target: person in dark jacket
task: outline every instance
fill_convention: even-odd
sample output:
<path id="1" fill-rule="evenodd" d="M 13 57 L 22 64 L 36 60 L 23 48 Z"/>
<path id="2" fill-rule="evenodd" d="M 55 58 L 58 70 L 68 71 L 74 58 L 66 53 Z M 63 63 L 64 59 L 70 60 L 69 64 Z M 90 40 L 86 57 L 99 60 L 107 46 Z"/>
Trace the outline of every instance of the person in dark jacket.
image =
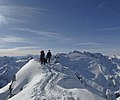
<path id="1" fill-rule="evenodd" d="M 45 64 L 45 54 L 43 49 L 40 53 L 40 58 L 41 64 Z"/>
<path id="2" fill-rule="evenodd" d="M 49 50 L 46 56 L 47 62 L 51 63 L 50 62 L 50 60 L 52 55 L 50 51 L 51 50 Z"/>

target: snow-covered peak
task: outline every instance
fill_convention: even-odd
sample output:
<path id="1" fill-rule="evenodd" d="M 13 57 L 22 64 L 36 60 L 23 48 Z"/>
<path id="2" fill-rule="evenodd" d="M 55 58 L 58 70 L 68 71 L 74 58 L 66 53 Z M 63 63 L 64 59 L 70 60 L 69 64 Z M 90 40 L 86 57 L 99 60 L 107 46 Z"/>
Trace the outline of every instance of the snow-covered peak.
<path id="1" fill-rule="evenodd" d="M 85 52 L 82 53 L 78 51 L 73 51 L 75 52 L 72 52 L 68 54 L 59 54 L 59 58 L 58 61 L 63 65 L 67 67 L 72 70 L 79 75 L 84 77 L 89 80 L 92 80 L 97 83 L 106 88 L 111 88 L 112 90 L 116 90 L 120 87 L 117 87 L 120 85 L 117 81 L 120 77 L 118 73 L 119 73 L 119 70 L 117 64 L 113 63 L 113 60 L 109 59 L 108 57 L 103 55 L 99 53 L 95 53 Z M 108 80 L 113 81 L 114 79 L 115 83 L 113 86 L 112 82 L 108 82 Z M 118 85 L 116 86 L 114 88 L 114 85 Z M 110 80 L 111 79 L 113 80 Z M 105 83 L 107 84 L 104 84 Z"/>
<path id="2" fill-rule="evenodd" d="M 81 55 L 91 58 L 89 57 L 95 58 L 99 58 L 106 57 L 108 56 L 105 56 L 100 53 L 95 53 L 85 52 L 87 51 L 82 52 L 75 50 L 74 51 L 69 53 L 70 54 L 76 55 L 74 54 L 79 55 L 80 55 L 83 56 Z"/>
<path id="3" fill-rule="evenodd" d="M 120 59 L 120 54 L 116 55 L 115 55 L 110 58 L 113 58 Z"/>
<path id="4" fill-rule="evenodd" d="M 31 60 L 16 73 L 16 80 L 10 83 L 5 87 L 1 89 L 0 90 L 0 97 L 4 100 L 97 100 L 95 99 L 102 100 L 106 100 L 106 98 L 110 100 L 115 100 L 115 91 L 118 91 L 120 87 L 120 71 L 116 63 L 114 63 L 112 59 L 110 59 L 106 56 L 101 55 L 103 54 L 98 53 L 94 53 L 74 51 L 67 54 L 64 53 L 58 54 L 53 58 L 50 64 L 41 65 L 37 60 L 33 59 Z M 12 84 L 12 90 L 10 94 L 10 91 L 10 84 Z M 8 97 L 11 95 L 11 98 Z"/>
<path id="5" fill-rule="evenodd" d="M 13 86 L 12 94 L 14 94 L 14 96 L 10 98 L 8 97 L 9 95 L 9 83 L 5 88 L 7 89 L 1 89 L 0 92 L 0 97 L 5 98 L 6 95 L 7 100 L 44 100 L 42 99 L 49 100 L 65 100 L 63 99 L 70 100 L 81 100 L 79 99 L 88 100 L 94 100 L 97 98 L 99 98 L 99 100 L 104 100 L 104 98 L 100 96 L 96 93 L 92 92 L 92 91 L 89 86 L 86 89 L 86 85 L 83 80 L 79 80 L 75 73 L 71 70 L 64 66 L 63 66 L 59 63 L 54 64 L 50 65 L 49 64 L 45 65 L 40 65 L 40 63 L 34 60 L 30 60 L 25 66 L 21 68 L 21 70 L 17 72 L 16 77 L 16 81 L 14 81 Z M 2 99 L 4 100 L 6 99 Z M 91 90 L 88 90 L 89 89 Z"/>

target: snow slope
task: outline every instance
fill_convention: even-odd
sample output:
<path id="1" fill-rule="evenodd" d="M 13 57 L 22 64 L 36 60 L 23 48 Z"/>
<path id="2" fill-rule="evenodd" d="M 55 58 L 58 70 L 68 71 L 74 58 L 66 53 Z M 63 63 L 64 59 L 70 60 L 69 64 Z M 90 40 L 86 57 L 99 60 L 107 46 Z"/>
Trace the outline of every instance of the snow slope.
<path id="1" fill-rule="evenodd" d="M 31 57 L 29 56 L 19 58 L 17 57 L 11 57 L 3 56 L 5 57 L 0 57 L 0 87 L 2 87 L 9 83 L 13 77 L 14 74 L 29 61 Z"/>
<path id="2" fill-rule="evenodd" d="M 42 65 L 37 61 L 33 59 L 31 60 L 16 73 L 16 81 L 14 81 L 12 86 L 13 88 L 12 93 L 13 97 L 9 98 L 10 93 L 9 89 L 10 83 L 6 86 L 4 88 L 0 89 L 0 98 L 2 98 L 2 100 L 106 100 L 106 95 L 108 98 L 107 100 L 116 100 L 115 97 L 114 93 L 119 90 L 120 86 L 120 75 L 119 62 L 115 63 L 112 59 L 99 53 L 93 53 L 85 52 L 83 53 L 78 51 L 74 51 L 67 54 L 60 54 L 56 55 L 50 64 Z"/>
<path id="3" fill-rule="evenodd" d="M 97 100 L 95 99 L 101 100 L 105 100 L 100 95 L 90 92 L 92 91 L 87 90 L 84 84 L 82 83 L 81 82 L 72 71 L 58 63 L 57 63 L 53 65 L 40 65 L 40 63 L 34 60 L 32 60 L 24 66 L 16 75 L 16 80 L 14 83 L 12 94 L 15 94 L 12 98 L 8 99 L 4 99 L 8 97 L 9 87 L 8 85 L 0 90 L 0 98 L 2 98 L 2 100 Z"/>
<path id="4" fill-rule="evenodd" d="M 105 56 L 101 55 L 103 54 L 97 53 L 92 53 L 86 52 L 82 53 L 78 51 L 74 51 L 68 54 L 59 54 L 59 59 L 58 59 L 61 64 L 67 67 L 72 70 L 76 73 L 77 73 L 78 76 L 83 76 L 85 79 L 90 81 L 90 80 L 95 82 L 97 86 L 97 84 L 98 84 L 106 89 L 112 89 L 110 90 L 115 91 L 119 89 L 120 87 L 120 68 L 119 70 L 120 60 L 118 59 L 116 59 L 116 64 L 114 59 L 114 62 L 113 59 L 109 59 L 109 57 Z"/>

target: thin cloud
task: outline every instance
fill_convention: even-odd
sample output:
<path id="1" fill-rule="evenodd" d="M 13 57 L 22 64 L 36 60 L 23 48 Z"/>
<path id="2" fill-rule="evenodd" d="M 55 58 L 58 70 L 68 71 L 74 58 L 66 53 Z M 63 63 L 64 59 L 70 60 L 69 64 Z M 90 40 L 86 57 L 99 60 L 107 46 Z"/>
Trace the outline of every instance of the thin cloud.
<path id="1" fill-rule="evenodd" d="M 14 51 L 27 50 L 35 49 L 39 47 L 36 46 L 32 46 L 28 47 L 17 47 L 9 49 L 0 49 L 0 50 L 4 52 L 5 51 L 9 51 L 7 52 Z"/>
<path id="2" fill-rule="evenodd" d="M 4 37 L 1 37 L 0 39 L 1 43 L 10 43 L 19 42 L 23 42 L 24 40 L 24 38 L 12 36 L 8 36 Z"/>
<path id="3" fill-rule="evenodd" d="M 72 45 L 79 46 L 102 46 L 104 44 L 90 42 L 87 42 L 83 43 L 78 43 Z"/>
<path id="4" fill-rule="evenodd" d="M 116 27 L 109 27 L 103 28 L 93 29 L 82 31 L 84 33 L 91 33 L 95 32 L 108 31 L 113 31 L 120 30 L 120 26 Z"/>
<path id="5" fill-rule="evenodd" d="M 64 44 L 69 43 L 74 43 L 74 40 L 68 37 L 66 37 L 61 34 L 54 32 L 49 32 L 45 31 L 47 32 L 43 31 L 35 30 L 27 28 L 15 28 L 12 30 L 23 31 L 30 34 L 30 33 L 34 35 L 37 35 L 43 38 L 43 37 L 46 38 L 51 39 L 55 39 L 62 43 L 66 43 Z"/>
<path id="6" fill-rule="evenodd" d="M 109 31 L 116 30 L 120 30 L 120 27 L 113 27 L 109 28 L 105 28 L 99 30 L 101 31 Z"/>
<path id="7" fill-rule="evenodd" d="M 26 50 L 31 50 L 39 48 L 38 46 L 30 46 L 28 47 L 17 47 L 9 50 L 15 51 Z"/>
<path id="8" fill-rule="evenodd" d="M 8 22 L 6 18 L 4 17 L 6 16 L 0 15 L 0 25 L 5 24 L 9 23 Z"/>
<path id="9" fill-rule="evenodd" d="M 6 17 L 8 22 L 21 23 L 25 24 L 29 22 L 29 21 L 21 19 L 16 17 L 17 18 L 10 17 Z"/>
<path id="10" fill-rule="evenodd" d="M 28 28 L 14 28 L 13 30 L 23 31 L 27 33 L 32 33 L 32 34 L 46 37 L 50 37 L 55 38 L 61 36 L 61 34 L 53 32 L 46 32 L 37 30 L 33 30 Z"/>
<path id="11" fill-rule="evenodd" d="M 0 5 L 0 9 L 1 13 L 6 14 L 10 15 L 8 14 L 12 15 L 10 14 L 15 14 L 19 15 L 24 16 L 32 14 L 42 13 L 40 14 L 51 12 L 49 10 L 40 8 L 39 9 L 37 8 L 29 7 L 21 6 L 17 6 L 13 5 L 15 6 L 9 5 L 5 6 L 7 5 L 2 5 L 1 7 Z"/>
<path id="12" fill-rule="evenodd" d="M 0 49 L 0 55 L 3 56 L 7 56 L 5 55 L 10 56 L 16 56 L 17 54 L 17 56 L 21 55 L 19 56 L 24 55 L 32 54 L 36 54 L 40 51 L 39 50 L 40 47 L 36 46 L 31 46 L 29 47 L 17 47 L 9 49 Z M 41 48 L 42 48 L 43 47 L 41 47 Z"/>
<path id="13" fill-rule="evenodd" d="M 18 22 L 24 22 L 25 21 L 26 22 L 25 18 L 28 18 L 26 19 L 30 18 L 34 18 L 39 15 L 40 16 L 41 15 L 45 15 L 51 12 L 53 12 L 46 9 L 38 8 L 29 7 L 21 6 L 17 6 L 13 5 L 15 6 L 11 5 L 3 5 L 1 6 L 0 4 L 0 12 L 3 16 L 4 14 L 4 19 L 2 15 L 0 18 L 1 21 L 1 19 L 5 21 L 5 18 L 9 19 L 7 21 L 7 22 L 12 21 L 10 22 L 14 22 L 15 19 L 15 23 L 18 19 Z"/>
<path id="14" fill-rule="evenodd" d="M 63 37 L 59 37 L 59 41 L 62 43 L 67 44 L 74 44 L 75 42 L 75 40 L 70 38 L 66 38 L 62 36 Z"/>

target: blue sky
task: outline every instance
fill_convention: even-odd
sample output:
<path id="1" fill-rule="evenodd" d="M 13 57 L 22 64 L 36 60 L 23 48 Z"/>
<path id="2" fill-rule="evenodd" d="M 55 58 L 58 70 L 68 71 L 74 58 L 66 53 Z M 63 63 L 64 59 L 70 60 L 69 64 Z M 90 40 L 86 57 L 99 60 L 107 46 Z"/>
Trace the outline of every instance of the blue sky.
<path id="1" fill-rule="evenodd" d="M 40 49 L 44 49 L 46 52 L 49 48 L 53 53 L 61 52 L 69 52 L 75 50 L 83 51 L 98 52 L 109 55 L 118 54 L 120 51 L 120 39 L 119 41 L 120 35 L 120 1 L 118 0 L 0 0 L 0 56 L 2 56 L 6 55 L 11 56 L 31 54 L 39 54 Z"/>

